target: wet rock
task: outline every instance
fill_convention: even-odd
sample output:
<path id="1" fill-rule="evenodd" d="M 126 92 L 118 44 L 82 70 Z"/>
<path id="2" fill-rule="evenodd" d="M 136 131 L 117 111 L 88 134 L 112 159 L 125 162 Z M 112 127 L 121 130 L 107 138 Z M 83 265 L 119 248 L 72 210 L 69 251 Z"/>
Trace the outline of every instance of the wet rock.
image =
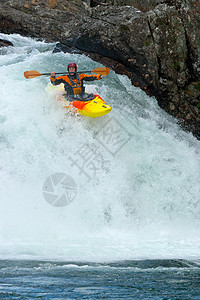
<path id="1" fill-rule="evenodd" d="M 67 53 L 80 54 L 84 54 L 86 53 L 76 48 L 67 46 L 61 43 L 57 43 L 53 51 L 53 53 L 62 52 Z"/>
<path id="2" fill-rule="evenodd" d="M 0 39 L 0 47 L 3 47 L 14 46 L 12 42 L 8 41 L 9 40 Z"/>

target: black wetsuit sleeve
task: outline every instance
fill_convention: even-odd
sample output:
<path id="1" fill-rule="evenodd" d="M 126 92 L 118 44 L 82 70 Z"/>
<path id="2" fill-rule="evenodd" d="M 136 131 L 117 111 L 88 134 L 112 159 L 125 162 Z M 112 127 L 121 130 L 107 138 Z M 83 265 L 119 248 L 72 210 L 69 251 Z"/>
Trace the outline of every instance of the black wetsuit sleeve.
<path id="1" fill-rule="evenodd" d="M 91 77 L 86 77 L 82 78 L 82 81 L 92 81 L 97 80 L 99 79 L 95 76 L 89 76 Z"/>
<path id="2" fill-rule="evenodd" d="M 61 78 L 59 79 L 52 80 L 51 78 L 51 83 L 54 85 L 58 85 L 62 83 L 66 83 L 66 81 L 65 81 Z"/>

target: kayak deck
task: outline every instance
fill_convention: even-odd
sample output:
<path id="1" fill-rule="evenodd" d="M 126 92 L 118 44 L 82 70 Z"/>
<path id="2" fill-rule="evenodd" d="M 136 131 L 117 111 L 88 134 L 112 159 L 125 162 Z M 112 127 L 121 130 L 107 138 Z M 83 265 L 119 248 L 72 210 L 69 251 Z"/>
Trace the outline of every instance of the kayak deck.
<path id="1" fill-rule="evenodd" d="M 75 113 L 79 113 L 81 115 L 87 116 L 92 118 L 99 117 L 103 116 L 107 114 L 112 110 L 111 106 L 106 103 L 99 95 L 94 95 L 94 99 L 87 101 L 82 101 L 76 100 L 72 101 L 68 101 L 66 97 L 62 94 L 60 94 L 60 95 L 57 99 L 57 101 L 61 101 L 64 105 L 64 107 L 71 111 Z M 64 87 L 61 83 L 60 85 L 56 87 L 52 85 L 51 89 L 53 89 L 57 88 L 59 92 L 64 92 Z"/>
<path id="2" fill-rule="evenodd" d="M 77 109 L 79 114 L 82 115 L 94 118 L 97 117 L 99 117 L 107 114 L 111 111 L 111 107 L 98 95 L 93 95 L 96 97 L 92 100 L 86 101 L 78 101 L 76 100 L 69 103 L 69 101 L 65 100 L 63 101 L 67 104 L 66 108 L 67 107 L 70 105 L 76 108 Z"/>

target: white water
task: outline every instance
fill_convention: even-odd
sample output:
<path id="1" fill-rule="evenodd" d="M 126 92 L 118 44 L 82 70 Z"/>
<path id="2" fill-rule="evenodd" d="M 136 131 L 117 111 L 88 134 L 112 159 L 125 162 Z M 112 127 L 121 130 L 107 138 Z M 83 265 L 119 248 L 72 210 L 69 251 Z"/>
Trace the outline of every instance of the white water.
<path id="1" fill-rule="evenodd" d="M 52 98 L 46 90 L 50 77 L 42 77 L 26 80 L 22 73 L 27 70 L 36 70 L 40 72 L 65 71 L 67 63 L 75 60 L 80 70 L 92 69 L 101 65 L 84 56 L 60 53 L 52 54 L 53 44 L 48 44 L 19 36 L 1 34 L 0 38 L 6 38 L 12 41 L 16 47 L 0 48 L 0 169 L 1 179 L 0 196 L 1 200 L 0 213 L 0 258 L 14 258 L 103 261 L 148 258 L 199 258 L 200 245 L 200 143 L 189 133 L 183 132 L 172 118 L 159 108 L 155 99 L 147 96 L 138 88 L 133 87 L 128 78 L 111 72 L 105 79 L 86 86 L 89 92 L 96 92 L 113 107 L 112 112 L 107 116 L 97 119 L 72 116 Z M 66 173 L 71 175 L 76 182 L 78 191 L 75 199 L 70 205 L 60 208 L 52 206 L 44 200 L 42 191 L 45 180 L 54 173 Z M 77 168 L 70 163 L 69 156 L 74 157 L 76 153 L 85 143 L 96 146 L 108 162 L 105 169 L 100 169 L 88 184 L 85 175 L 77 173 Z M 124 134 L 131 139 L 113 156 L 99 141 L 100 133 L 107 122 L 119 130 L 118 125 L 123 126 Z"/>

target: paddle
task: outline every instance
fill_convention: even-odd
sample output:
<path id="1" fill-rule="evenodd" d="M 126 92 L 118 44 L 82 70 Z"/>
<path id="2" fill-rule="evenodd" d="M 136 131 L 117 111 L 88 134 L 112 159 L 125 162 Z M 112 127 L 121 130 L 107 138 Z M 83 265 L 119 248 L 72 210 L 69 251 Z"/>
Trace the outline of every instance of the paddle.
<path id="1" fill-rule="evenodd" d="M 78 73 L 94 73 L 105 76 L 109 74 L 110 72 L 110 68 L 105 67 L 101 67 L 99 68 L 95 68 L 95 69 L 91 71 L 87 71 L 77 72 Z M 33 70 L 32 71 L 28 71 L 24 72 L 24 75 L 26 79 L 30 79 L 38 77 L 43 75 L 48 76 L 52 75 L 50 74 L 52 73 L 44 73 L 42 74 L 37 71 Z M 61 72 L 63 73 L 55 73 L 58 74 L 66 74 L 66 72 Z"/>

